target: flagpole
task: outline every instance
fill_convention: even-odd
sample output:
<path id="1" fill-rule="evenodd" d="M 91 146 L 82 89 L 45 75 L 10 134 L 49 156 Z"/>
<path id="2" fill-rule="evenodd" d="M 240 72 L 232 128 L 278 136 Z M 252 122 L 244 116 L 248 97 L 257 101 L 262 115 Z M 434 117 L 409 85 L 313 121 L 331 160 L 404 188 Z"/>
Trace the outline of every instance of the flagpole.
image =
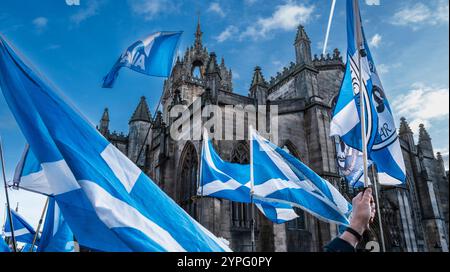
<path id="1" fill-rule="evenodd" d="M 38 226 L 36 230 L 36 232 L 33 238 L 32 246 L 31 247 L 30 252 L 33 252 L 35 244 L 36 243 L 43 220 L 44 217 L 48 206 L 49 201 L 49 197 L 48 196 L 44 206 L 41 216 L 39 220 Z"/>
<path id="2" fill-rule="evenodd" d="M 17 252 L 16 241 L 14 232 L 14 228 L 12 215 L 9 198 L 8 189 L 6 178 L 5 169 L 5 162 L 3 152 L 2 138 L 0 136 L 0 158 L 2 166 L 2 175 L 3 177 L 5 194 L 7 206 L 7 210 L 9 217 L 9 223 L 11 231 L 11 238 L 14 252 Z"/>
<path id="3" fill-rule="evenodd" d="M 356 32 L 357 38 L 358 54 L 359 84 L 360 106 L 360 116 L 361 130 L 362 142 L 363 164 L 364 188 L 367 188 L 369 184 L 368 175 L 367 150 L 366 130 L 365 117 L 364 94 L 363 88 L 362 69 L 362 55 L 365 55 L 365 51 L 362 36 L 362 30 L 360 13 L 359 6 L 359 0 L 354 0 L 354 9 L 356 13 L 357 11 L 357 16 L 355 16 L 357 30 Z"/>
<path id="4" fill-rule="evenodd" d="M 377 215 L 379 223 L 380 238 L 383 252 L 386 252 L 386 249 L 384 235 L 384 231 L 382 223 L 381 214 L 379 197 L 378 192 L 378 185 L 377 187 L 378 178 L 376 178 L 375 169 L 374 170 L 374 165 L 373 163 L 371 167 L 372 169 L 373 182 L 375 193 L 376 203 Z"/>
<path id="5" fill-rule="evenodd" d="M 252 252 L 255 252 L 255 223 L 254 194 L 254 176 L 253 167 L 254 169 L 253 162 L 253 142 L 252 144 L 253 138 L 253 130 L 252 126 L 249 127 L 250 145 L 250 184 L 251 188 L 250 192 L 251 202 L 251 240 Z"/>

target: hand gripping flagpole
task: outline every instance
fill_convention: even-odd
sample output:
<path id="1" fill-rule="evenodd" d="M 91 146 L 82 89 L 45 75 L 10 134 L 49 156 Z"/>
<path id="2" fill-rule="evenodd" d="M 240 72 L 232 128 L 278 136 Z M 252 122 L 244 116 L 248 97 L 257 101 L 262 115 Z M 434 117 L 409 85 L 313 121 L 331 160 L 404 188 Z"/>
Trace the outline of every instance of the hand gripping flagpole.
<path id="1" fill-rule="evenodd" d="M 49 197 L 48 196 L 44 206 L 41 216 L 39 220 L 38 226 L 36 230 L 36 232 L 33 238 L 32 245 L 30 251 L 31 252 L 33 252 L 39 233 L 43 220 L 44 217 L 47 210 L 48 205 L 49 201 Z"/>
<path id="2" fill-rule="evenodd" d="M 9 218 L 9 223 L 11 231 L 11 238 L 14 252 L 17 252 L 16 241 L 14 232 L 14 228 L 12 215 L 10 206 L 8 190 L 8 187 L 6 179 L 5 168 L 5 164 L 3 152 L 2 140 L 0 136 L 0 157 L 2 168 L 2 175 L 3 177 L 5 194 L 7 206 L 7 210 Z"/>
<path id="3" fill-rule="evenodd" d="M 361 127 L 363 159 L 363 167 L 364 185 L 364 189 L 368 188 L 369 184 L 368 174 L 367 151 L 366 129 L 365 118 L 364 89 L 364 85 L 362 71 L 362 57 L 365 57 L 367 54 L 365 50 L 362 34 L 362 29 L 360 12 L 359 5 L 359 0 L 354 0 L 354 9 L 355 19 L 357 40 L 358 54 L 358 60 L 360 97 L 360 117 Z M 377 207 L 378 220 L 379 222 L 380 236 L 383 252 L 386 252 L 385 248 L 384 233 L 382 224 L 381 217 L 378 192 L 375 177 L 374 171 L 374 167 L 372 164 L 373 182 Z"/>

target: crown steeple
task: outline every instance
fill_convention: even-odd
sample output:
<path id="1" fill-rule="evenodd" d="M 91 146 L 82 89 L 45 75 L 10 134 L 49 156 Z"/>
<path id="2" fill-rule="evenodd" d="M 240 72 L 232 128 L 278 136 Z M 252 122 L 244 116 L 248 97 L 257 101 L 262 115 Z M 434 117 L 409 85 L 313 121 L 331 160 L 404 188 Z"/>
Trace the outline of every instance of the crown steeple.
<path id="1" fill-rule="evenodd" d="M 200 16 L 198 16 L 198 20 L 197 25 L 195 36 L 195 47 L 197 48 L 201 48 L 202 46 L 202 38 L 203 32 L 201 31 Z"/>

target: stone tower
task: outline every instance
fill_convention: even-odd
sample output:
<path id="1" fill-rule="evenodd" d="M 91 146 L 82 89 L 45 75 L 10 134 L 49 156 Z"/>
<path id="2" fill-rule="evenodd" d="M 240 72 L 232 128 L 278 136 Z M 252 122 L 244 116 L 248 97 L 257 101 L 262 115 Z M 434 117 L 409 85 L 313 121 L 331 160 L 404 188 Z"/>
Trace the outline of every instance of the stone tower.
<path id="1" fill-rule="evenodd" d="M 127 156 L 134 162 L 137 162 L 137 166 L 144 167 L 145 161 L 145 156 L 144 156 L 148 143 L 144 141 L 151 125 L 151 116 L 145 97 L 143 96 L 129 121 L 129 135 L 128 152 Z M 141 153 L 138 160 L 137 161 L 139 153 Z M 147 142 L 149 138 L 151 137 L 147 137 Z M 143 151 L 140 150 L 143 149 Z"/>

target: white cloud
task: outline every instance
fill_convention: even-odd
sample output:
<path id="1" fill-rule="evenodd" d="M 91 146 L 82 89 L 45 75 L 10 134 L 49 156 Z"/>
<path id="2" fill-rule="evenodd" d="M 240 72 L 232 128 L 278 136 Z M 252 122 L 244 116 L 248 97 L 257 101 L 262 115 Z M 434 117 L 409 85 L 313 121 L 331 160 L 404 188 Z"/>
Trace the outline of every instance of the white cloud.
<path id="1" fill-rule="evenodd" d="M 378 34 L 376 34 L 370 39 L 369 44 L 370 46 L 375 48 L 379 47 L 379 44 L 380 46 L 382 40 L 382 36 L 381 35 L 377 33 Z"/>
<path id="2" fill-rule="evenodd" d="M 84 4 L 86 5 L 81 5 L 82 9 L 81 9 L 70 17 L 70 20 L 77 25 L 78 25 L 84 21 L 98 14 L 98 11 L 100 7 L 103 2 L 101 1 L 89 1 Z"/>
<path id="3" fill-rule="evenodd" d="M 448 25 L 449 19 L 448 13 L 449 11 L 449 5 L 448 1 L 444 0 L 440 0 L 432 7 L 426 5 L 422 3 L 418 3 L 412 6 L 403 8 L 395 13 L 392 18 L 391 21 L 392 24 L 400 26 L 409 26 L 416 30 L 423 25 L 435 25 L 443 23 L 447 23 Z"/>
<path id="4" fill-rule="evenodd" d="M 232 25 L 230 26 L 229 26 L 222 32 L 217 36 L 214 38 L 220 43 L 225 41 L 229 39 L 235 35 L 238 31 L 237 27 L 236 27 Z"/>
<path id="5" fill-rule="evenodd" d="M 365 3 L 368 5 L 374 5 L 379 6 L 380 4 L 380 0 L 365 0 Z"/>
<path id="6" fill-rule="evenodd" d="M 180 4 L 175 4 L 174 1 L 168 0 L 128 0 L 129 5 L 131 6 L 131 10 L 136 14 L 143 17 L 146 20 L 153 20 L 157 16 L 163 13 L 170 13 L 178 10 Z"/>
<path id="7" fill-rule="evenodd" d="M 411 128 L 417 136 L 417 133 L 419 124 L 423 123 L 427 128 L 431 127 L 433 121 L 448 118 L 449 114 L 449 88 L 438 88 L 430 87 L 420 83 L 416 83 L 412 87 L 405 95 L 401 95 L 394 100 L 393 107 L 398 115 L 406 117 L 409 121 Z"/>
<path id="8" fill-rule="evenodd" d="M 218 14 L 221 18 L 225 17 L 225 13 L 222 8 L 218 2 L 214 2 L 212 3 L 211 3 L 208 9 L 209 12 L 212 12 Z"/>
<path id="9" fill-rule="evenodd" d="M 44 31 L 48 24 L 48 19 L 44 17 L 36 17 L 32 22 L 37 31 L 40 32 Z"/>
<path id="10" fill-rule="evenodd" d="M 303 4 L 297 4 L 293 2 L 289 2 L 282 5 L 277 6 L 274 12 L 270 17 L 262 18 L 258 19 L 255 24 L 250 26 L 242 33 L 241 38 L 250 37 L 254 39 L 266 37 L 269 32 L 275 30 L 281 30 L 288 31 L 293 30 L 300 24 L 305 24 L 311 20 L 313 16 L 312 15 L 315 8 L 314 6 L 307 6 Z"/>

